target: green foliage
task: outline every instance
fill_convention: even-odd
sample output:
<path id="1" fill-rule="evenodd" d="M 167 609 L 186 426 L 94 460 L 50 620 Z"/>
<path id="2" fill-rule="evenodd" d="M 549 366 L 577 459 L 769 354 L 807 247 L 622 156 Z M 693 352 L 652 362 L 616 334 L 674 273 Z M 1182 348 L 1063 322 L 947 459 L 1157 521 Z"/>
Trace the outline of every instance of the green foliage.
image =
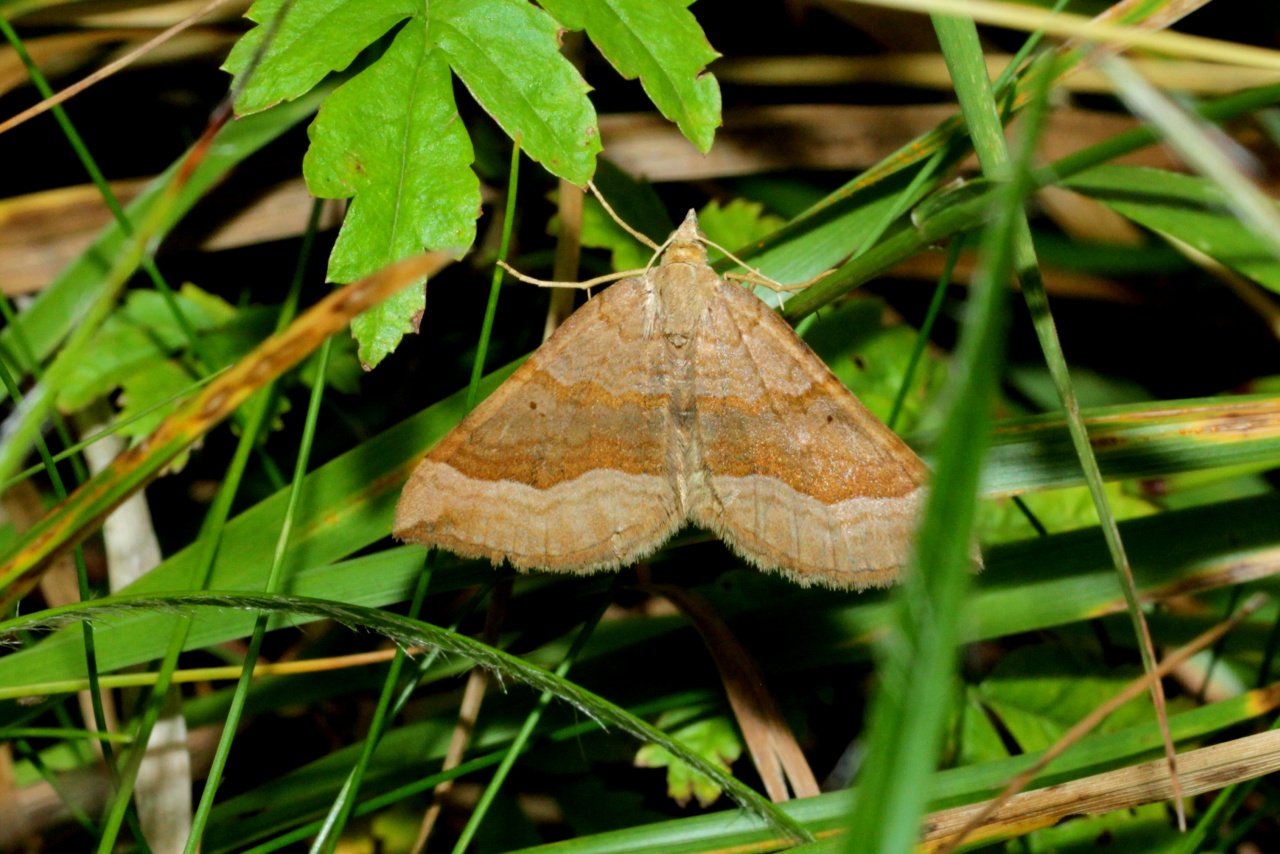
<path id="1" fill-rule="evenodd" d="M 1159 234 L 1175 239 L 1274 291 L 1280 292 L 1280 262 L 1265 242 L 1256 236 L 1228 205 L 1228 197 L 1218 186 L 1207 179 L 1160 170 L 1105 164 L 1067 180 L 1066 186 L 1098 200 L 1135 222 Z"/>
<path id="2" fill-rule="evenodd" d="M 1000 760 L 1009 754 L 1002 738 L 1007 736 L 1020 753 L 1038 752 L 1049 748 L 1071 727 L 1126 686 L 1128 682 L 1141 675 L 1140 668 L 1100 668 L 1095 656 L 1090 656 L 1085 649 L 1068 649 L 1042 644 L 1011 651 L 986 678 L 966 693 L 970 708 L 964 716 L 965 735 L 960 765 Z M 1114 732 L 1152 720 L 1152 706 L 1145 696 L 1116 710 L 1097 731 L 1101 733 Z M 998 734 L 992 721 L 998 721 L 1005 735 Z"/>
<path id="3" fill-rule="evenodd" d="M 670 731 L 671 737 L 708 761 L 727 769 L 741 756 L 742 744 L 736 727 L 729 719 L 719 716 L 702 719 L 683 725 L 679 722 L 688 716 L 679 712 L 670 712 L 663 715 L 656 724 L 659 728 Z M 681 806 L 685 806 L 695 798 L 701 807 L 708 807 L 720 798 L 723 789 L 709 778 L 691 768 L 657 745 L 649 744 L 640 748 L 635 757 L 635 763 L 638 767 L 667 769 L 668 796 Z"/>
<path id="4" fill-rule="evenodd" d="M 464 252 L 474 240 L 474 221 L 480 206 L 479 182 L 470 168 L 473 157 L 471 142 L 456 113 L 448 64 L 441 52 L 425 50 L 426 24 L 416 19 L 404 26 L 379 62 L 342 86 L 327 100 L 309 131 L 311 146 L 304 161 L 304 172 L 313 195 L 324 198 L 354 197 L 329 261 L 329 279 L 348 283 L 424 249 Z M 393 351 L 405 333 L 416 332 L 425 304 L 424 283 L 408 288 L 357 318 L 351 328 L 360 345 L 360 361 L 370 369 Z"/>
<path id="5" fill-rule="evenodd" d="M 771 234 L 786 224 L 785 220 L 777 215 L 766 213 L 762 203 L 737 198 L 724 205 L 713 199 L 698 212 L 700 228 L 709 239 L 730 249 L 746 246 Z M 713 247 L 708 250 L 709 262 L 716 263 L 723 256 Z"/>
<path id="6" fill-rule="evenodd" d="M 611 255 L 611 266 L 615 272 L 642 269 L 648 264 L 653 254 L 652 250 L 642 244 L 620 226 L 594 197 L 588 197 L 584 201 L 581 229 L 581 241 L 583 247 L 609 250 Z M 558 233 L 559 225 L 558 220 L 554 220 L 547 230 Z"/>
<path id="7" fill-rule="evenodd" d="M 591 178 L 601 146 L 595 111 L 586 94 L 589 87 L 559 49 L 558 26 L 583 30 L 624 77 L 639 77 L 653 101 L 705 152 L 720 121 L 719 85 L 703 68 L 717 56 L 691 14 L 679 0 L 615 0 L 607 4 L 552 3 L 543 10 L 523 0 L 437 0 L 423 7 L 392 0 L 257 0 L 247 15 L 259 25 L 239 41 L 225 64 L 239 83 L 236 110 L 247 114 L 303 95 L 330 73 L 345 70 L 373 42 L 407 20 L 381 55 L 328 99 L 314 125 L 304 171 L 311 193 L 322 198 L 355 198 L 330 261 L 329 279 L 346 283 L 427 248 L 462 254 L 472 244 L 480 203 L 470 138 L 453 100 L 453 74 L 525 153 L 556 175 L 581 186 Z M 405 333 L 416 332 L 426 303 L 421 289 L 410 288 L 352 323 L 363 365 L 372 369 L 394 350 Z"/>
<path id="8" fill-rule="evenodd" d="M 779 217 L 765 213 L 763 204 L 736 198 L 725 206 L 714 200 L 698 211 L 699 226 L 708 239 L 733 251 L 777 230 L 785 222 Z M 581 239 L 583 247 L 606 249 L 611 252 L 611 265 L 615 271 L 642 269 L 648 265 L 653 255 L 652 250 L 640 243 L 619 224 L 592 195 L 584 200 Z M 638 205 L 634 203 L 629 206 L 615 207 L 615 213 L 633 228 L 640 228 L 629 215 Z M 625 189 L 644 198 L 653 192 L 650 187 L 634 184 Z M 708 247 L 708 260 L 713 263 L 724 256 L 715 247 Z M 558 233 L 559 223 L 554 218 L 548 233 Z M 659 245 L 668 235 L 649 234 Z"/>
<path id="9" fill-rule="evenodd" d="M 686 8 L 693 0 L 657 0 L 651 3 L 632 0 L 601 0 L 595 3 L 576 0 L 548 0 L 542 4 L 561 25 L 573 30 L 584 30 L 618 72 L 629 79 L 639 78 L 651 100 L 704 154 L 711 148 L 715 128 L 720 124 L 720 92 L 715 78 L 703 72 L 706 66 L 720 55 L 710 45 L 693 16 Z"/>
<path id="10" fill-rule="evenodd" d="M 1087 487 L 1072 487 L 1027 495 L 1022 498 L 1025 505 L 1047 531 L 1060 532 L 1096 526 L 1098 522 L 1097 511 Z M 1013 542 L 1036 536 L 1036 530 L 1024 512 L 1010 499 L 997 499 L 980 504 L 978 528 L 983 543 Z M 1116 519 L 1122 520 L 1157 514 L 1159 508 L 1148 499 L 1128 493 L 1121 483 L 1107 484 L 1108 502 Z"/>
<path id="11" fill-rule="evenodd" d="M 74 366 L 59 396 L 59 407 L 67 412 L 77 411 L 140 375 L 164 367 L 172 377 L 177 365 L 168 361 L 170 357 L 186 350 L 187 341 L 160 293 L 153 290 L 136 290 L 131 292 L 117 311 L 101 326 L 86 348 L 83 360 Z M 235 317 L 235 309 L 224 301 L 187 283 L 176 296 L 177 305 L 192 329 L 199 333 L 224 326 Z M 182 384 L 171 390 L 165 398 L 182 390 L 191 383 L 189 375 L 177 368 L 184 379 Z M 135 408 L 147 406 L 139 400 L 134 403 Z M 150 429 L 135 428 L 138 434 Z"/>

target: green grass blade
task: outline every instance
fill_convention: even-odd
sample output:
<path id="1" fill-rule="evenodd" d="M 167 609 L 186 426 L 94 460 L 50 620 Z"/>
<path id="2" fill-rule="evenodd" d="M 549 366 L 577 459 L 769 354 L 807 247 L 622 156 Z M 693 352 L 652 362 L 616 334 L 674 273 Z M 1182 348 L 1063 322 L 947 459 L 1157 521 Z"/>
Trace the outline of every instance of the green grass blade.
<path id="1" fill-rule="evenodd" d="M 1013 236 L 1014 265 L 1039 343 L 1066 415 L 1068 428 L 1126 599 L 1146 672 L 1151 672 L 1156 666 L 1154 646 L 1138 600 L 1130 562 L 1105 490 L 1104 481 L 1090 442 L 1045 290 L 1025 213 L 1019 213 Z M 974 21 L 952 18 L 949 25 L 950 39 L 939 29 L 943 50 L 956 82 L 957 92 L 984 174 L 989 178 L 1003 177 L 1009 161 L 1002 128 L 986 72 Z M 1162 683 L 1153 680 L 1151 687 L 1157 718 L 1163 723 L 1166 714 Z M 1180 824 L 1184 824 L 1180 799 L 1176 799 Z M 1173 773 L 1173 747 L 1168 745 L 1169 762 Z M 957 68 L 969 69 L 963 77 L 957 75 Z M 1177 792 L 1176 774 L 1173 787 Z"/>
<path id="2" fill-rule="evenodd" d="M 389 722 L 388 711 L 404 660 L 403 648 L 396 653 L 381 691 L 369 732 L 366 736 L 361 754 L 330 809 L 310 849 L 315 854 L 329 854 L 337 845 L 341 833 L 353 811 L 361 784 L 372 756 Z M 495 265 L 475 358 L 466 394 L 466 411 L 473 409 L 478 398 L 485 360 L 492 333 L 503 276 L 503 270 Z M 508 255 L 514 220 L 521 150 L 518 132 L 511 151 L 508 187 L 499 257 L 505 260 Z M 422 606 L 433 564 L 433 556 L 430 552 L 414 593 L 409 613 L 416 618 Z"/>
<path id="3" fill-rule="evenodd" d="M 904 852 L 912 849 L 926 802 L 926 781 L 932 775 L 953 691 L 952 682 L 972 561 L 970 547 L 982 453 L 991 425 L 991 406 L 1003 360 L 1007 290 L 1015 225 L 1021 214 L 1021 185 L 1012 183 L 997 225 L 985 232 L 982 272 L 975 278 L 956 356 L 952 381 L 944 393 L 946 405 L 933 478 L 917 543 L 917 554 L 894 597 L 888 634 L 879 645 L 877 673 L 879 683 L 872 703 L 867 738 L 867 755 L 859 775 L 859 788 L 843 850 L 854 852 Z M 950 19 L 936 18 L 934 24 L 945 51 L 963 25 Z M 952 68 L 957 89 L 966 84 Z"/>
<path id="4" fill-rule="evenodd" d="M 468 819 L 453 848 L 454 854 L 464 854 L 516 760 L 523 751 L 539 722 L 543 712 L 554 698 L 553 694 L 543 691 L 511 743 Z M 564 659 L 554 672 L 557 677 L 566 678 L 573 663 L 591 636 L 611 601 L 612 595 L 605 598 L 593 616 L 583 625 Z"/>
<path id="5" fill-rule="evenodd" d="M 904 378 L 896 396 L 889 416 L 886 423 L 892 430 L 895 426 L 903 406 L 911 389 L 916 370 L 929 342 L 932 329 L 939 313 L 956 263 L 963 247 L 963 239 L 958 237 L 950 244 L 942 273 L 939 278 L 904 372 Z"/>
<path id="6" fill-rule="evenodd" d="M 460 655 L 507 678 L 522 682 L 570 703 L 602 725 L 612 726 L 645 742 L 658 745 L 723 788 L 754 818 L 787 838 L 808 842 L 810 835 L 782 810 L 737 780 L 731 774 L 615 704 L 522 659 L 472 639 L 410 617 L 323 600 L 277 594 L 273 596 L 209 591 L 158 596 L 114 596 L 52 609 L 0 623 L 0 638 L 74 620 L 100 619 L 134 610 L 181 609 L 209 607 L 308 615 L 381 634 L 402 646 L 439 647 L 443 652 Z"/>
<path id="7" fill-rule="evenodd" d="M 193 854 L 198 850 L 242 715 L 254 669 L 267 628 L 267 615 L 257 616 L 245 658 L 245 664 L 225 719 L 223 730 L 194 816 L 185 849 L 186 854 Z M 283 578 L 282 569 L 309 461 L 325 385 L 332 340 L 328 338 L 321 347 L 285 512 L 265 588 L 267 593 L 277 593 Z M 295 311 L 324 203 L 317 199 L 313 204 L 290 291 L 277 323 L 277 331 L 285 324 Z"/>

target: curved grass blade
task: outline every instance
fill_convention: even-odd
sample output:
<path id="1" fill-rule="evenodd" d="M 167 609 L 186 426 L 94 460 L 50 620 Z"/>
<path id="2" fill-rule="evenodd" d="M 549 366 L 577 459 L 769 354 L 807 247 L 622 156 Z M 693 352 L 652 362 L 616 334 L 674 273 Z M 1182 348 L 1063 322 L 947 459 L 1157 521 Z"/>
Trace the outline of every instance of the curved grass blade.
<path id="1" fill-rule="evenodd" d="M 213 607 L 310 616 L 381 634 L 404 647 L 436 647 L 447 653 L 461 655 L 503 677 L 514 679 L 574 705 L 603 725 L 611 725 L 645 742 L 658 745 L 724 788 L 752 818 L 768 825 L 773 831 L 796 841 L 812 841 L 812 837 L 799 823 L 721 768 L 709 762 L 654 727 L 612 703 L 544 669 L 502 651 L 446 629 L 403 616 L 372 609 L 305 597 L 209 591 L 161 596 L 114 596 L 52 609 L 0 623 L 0 638 L 88 619 L 103 619 L 137 610 L 160 610 L 182 614 L 195 607 Z"/>

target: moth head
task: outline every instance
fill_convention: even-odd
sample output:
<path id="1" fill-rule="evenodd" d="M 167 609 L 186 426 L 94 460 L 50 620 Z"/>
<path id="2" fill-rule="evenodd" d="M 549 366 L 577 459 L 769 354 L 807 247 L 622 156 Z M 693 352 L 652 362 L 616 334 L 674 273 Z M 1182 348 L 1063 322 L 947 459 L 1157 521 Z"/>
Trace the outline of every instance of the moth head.
<path id="1" fill-rule="evenodd" d="M 672 234 L 662 260 L 662 264 L 684 263 L 705 264 L 707 260 L 706 251 L 702 243 L 703 236 L 699 230 L 696 213 L 692 208 L 677 230 Z"/>

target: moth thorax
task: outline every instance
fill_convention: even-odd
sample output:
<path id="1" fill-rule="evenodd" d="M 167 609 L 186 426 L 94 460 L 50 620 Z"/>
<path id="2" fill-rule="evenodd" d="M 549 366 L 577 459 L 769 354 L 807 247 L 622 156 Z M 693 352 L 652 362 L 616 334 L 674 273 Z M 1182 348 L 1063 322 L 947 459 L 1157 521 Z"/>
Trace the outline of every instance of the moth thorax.
<path id="1" fill-rule="evenodd" d="M 682 241 L 673 243 L 665 252 L 662 259 L 662 264 L 667 265 L 679 263 L 700 264 L 706 264 L 707 256 L 705 248 L 699 243 Z"/>

